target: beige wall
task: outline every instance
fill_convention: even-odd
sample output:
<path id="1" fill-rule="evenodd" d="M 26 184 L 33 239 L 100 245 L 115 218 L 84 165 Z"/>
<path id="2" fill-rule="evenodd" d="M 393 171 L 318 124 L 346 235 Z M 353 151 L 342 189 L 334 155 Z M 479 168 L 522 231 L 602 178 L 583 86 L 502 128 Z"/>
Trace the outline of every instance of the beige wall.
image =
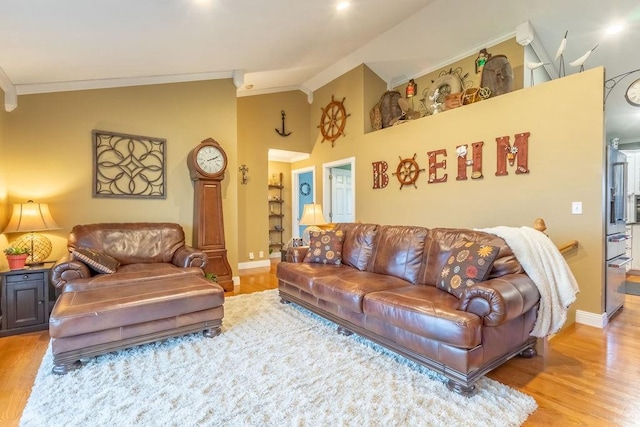
<path id="1" fill-rule="evenodd" d="M 8 162 L 5 148 L 7 143 L 6 128 L 7 130 L 8 113 L 5 111 L 4 104 L 0 104 L 0 227 L 4 227 L 8 221 L 10 212 L 10 209 L 7 204 L 7 188 L 5 178 L 6 175 L 5 168 Z M 0 234 L 0 248 L 3 249 L 8 246 L 7 241 L 7 236 L 3 234 Z M 4 256 L 0 256 L 0 269 L 8 269 L 8 264 Z M 0 100 L 4 100 L 4 92 L 0 88 Z"/>
<path id="2" fill-rule="evenodd" d="M 285 235 L 285 243 L 291 236 L 291 192 L 291 173 L 289 163 L 286 168 L 278 167 L 272 172 L 268 158 L 269 148 L 306 153 L 310 152 L 309 121 L 310 107 L 305 94 L 299 91 L 291 91 L 281 93 L 237 98 L 239 164 L 245 164 L 250 168 L 248 185 L 239 185 L 238 202 L 238 222 L 240 226 L 237 234 L 239 262 L 249 262 L 249 252 L 253 252 L 257 258 L 260 251 L 268 254 L 269 207 L 267 200 L 267 186 L 272 173 L 284 172 L 286 212 Z M 281 109 L 286 112 L 286 131 L 292 133 L 286 137 L 280 136 L 274 129 L 281 130 Z"/>
<path id="3" fill-rule="evenodd" d="M 312 113 L 312 126 L 320 121 L 315 106 L 326 103 L 333 93 L 336 98 L 346 97 L 345 105 L 352 114 L 346 127 L 347 137 L 337 140 L 335 149 L 325 142 L 321 144 L 317 129 L 312 159 L 294 164 L 293 168 L 315 165 L 318 169 L 323 162 L 351 156 L 356 156 L 356 220 L 375 223 L 420 225 L 428 227 L 476 227 L 532 225 L 535 218 L 542 217 L 546 220 L 550 237 L 559 245 L 575 238 L 580 241 L 578 252 L 566 254 L 566 258 L 581 287 L 577 303 L 572 306 L 571 322 L 577 309 L 595 313 L 604 312 L 603 291 L 603 167 L 604 161 L 602 91 L 604 71 L 599 68 L 407 123 L 367 134 L 359 132 L 366 108 L 361 108 L 357 100 L 362 98 L 364 76 L 363 67 L 358 67 L 315 92 Z M 373 189 L 372 162 L 384 160 L 389 164 L 389 174 L 397 169 L 399 158 L 411 158 L 414 154 L 421 167 L 428 168 L 427 151 L 447 149 L 447 182 L 428 184 L 427 173 L 422 173 L 416 183 L 417 188 L 405 186 L 401 191 L 396 177 L 389 175 L 390 184 L 385 189 Z M 529 132 L 529 174 L 517 175 L 511 167 L 508 176 L 495 177 L 497 153 L 495 138 L 509 135 L 512 144 L 516 133 Z M 484 140 L 483 161 L 484 178 L 479 180 L 456 181 L 457 169 L 456 146 Z M 571 215 L 571 201 L 582 201 L 584 215 Z"/>
<path id="4" fill-rule="evenodd" d="M 236 91 L 231 79 L 222 80 L 20 96 L 18 108 L 9 114 L 6 121 L 6 137 L 2 168 L 6 174 L 7 202 L 23 202 L 29 199 L 50 204 L 52 214 L 63 230 L 47 232 L 54 244 L 52 259 L 58 258 L 66 249 L 66 238 L 71 227 L 76 224 L 111 221 L 175 221 L 184 227 L 188 242 L 191 242 L 193 213 L 193 188 L 186 164 L 186 154 L 205 138 L 212 137 L 220 143 L 227 153 L 229 164 L 223 186 L 223 202 L 226 240 L 230 262 L 235 273 L 237 262 L 237 156 Z M 92 198 L 92 129 L 167 138 L 166 170 L 167 198 L 162 200 Z"/>

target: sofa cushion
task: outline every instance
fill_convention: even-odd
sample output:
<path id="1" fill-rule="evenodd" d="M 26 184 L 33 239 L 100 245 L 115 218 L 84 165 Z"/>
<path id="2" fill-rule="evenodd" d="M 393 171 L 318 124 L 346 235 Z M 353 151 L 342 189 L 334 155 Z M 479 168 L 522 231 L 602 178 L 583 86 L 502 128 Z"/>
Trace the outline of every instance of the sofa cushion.
<path id="1" fill-rule="evenodd" d="M 423 337 L 436 340 L 454 346 L 469 349 L 481 344 L 481 333 L 482 319 L 474 314 L 457 310 L 459 301 L 456 297 L 435 287 L 429 286 L 408 286 L 401 288 L 369 293 L 364 297 L 363 306 L 363 312 L 367 315 L 388 323 Z"/>
<path id="2" fill-rule="evenodd" d="M 345 267 L 340 270 L 340 275 L 333 275 L 318 277 L 314 279 L 311 286 L 312 294 L 316 297 L 323 300 L 328 301 L 357 313 L 362 313 L 362 304 L 365 295 L 372 292 L 390 289 L 394 289 L 411 285 L 407 282 L 399 278 L 367 272 L 362 272 L 352 267 Z"/>
<path id="3" fill-rule="evenodd" d="M 185 276 L 198 276 L 203 277 L 203 272 L 201 268 L 195 267 L 181 268 L 169 263 L 142 263 L 140 264 L 131 264 L 120 266 L 116 272 L 112 274 L 97 274 L 89 277 L 81 278 L 77 278 L 66 283 L 62 288 L 64 292 L 86 290 L 101 287 L 134 286 L 138 283 L 144 282 L 154 278 L 159 280 L 170 279 L 179 279 Z"/>
<path id="4" fill-rule="evenodd" d="M 309 248 L 303 261 L 306 263 L 316 263 L 340 265 L 342 260 L 342 250 L 344 238 L 344 233 L 339 230 L 335 231 L 331 230 L 323 230 L 319 231 L 314 231 L 310 233 L 310 241 Z"/>
<path id="5" fill-rule="evenodd" d="M 500 247 L 479 244 L 474 242 L 461 241 L 456 244 L 451 252 L 446 264 L 440 272 L 440 276 L 436 284 L 437 287 L 450 293 L 459 298 L 465 289 L 482 281 L 487 277 L 495 259 L 499 252 Z"/>
<path id="6" fill-rule="evenodd" d="M 372 257 L 374 244 L 378 226 L 375 224 L 349 223 L 341 223 L 336 225 L 335 230 L 342 230 L 345 234 L 345 239 L 343 244 L 342 257 L 342 262 L 357 269 L 362 271 L 366 270 Z"/>
<path id="7" fill-rule="evenodd" d="M 285 282 L 310 294 L 312 293 L 311 288 L 313 281 L 318 277 L 340 274 L 343 269 L 348 267 L 341 265 L 330 265 L 311 263 L 303 263 L 279 262 L 276 268 L 279 281 Z"/>
<path id="8" fill-rule="evenodd" d="M 120 265 L 119 261 L 108 255 L 100 251 L 88 248 L 78 248 L 73 250 L 72 254 L 74 258 L 86 264 L 97 272 L 109 274 L 115 273 L 116 269 Z"/>
<path id="9" fill-rule="evenodd" d="M 419 274 L 421 267 L 428 230 L 422 227 L 396 226 L 381 226 L 378 230 L 378 235 L 376 239 L 376 246 L 372 272 L 394 276 L 415 284 L 418 280 Z"/>

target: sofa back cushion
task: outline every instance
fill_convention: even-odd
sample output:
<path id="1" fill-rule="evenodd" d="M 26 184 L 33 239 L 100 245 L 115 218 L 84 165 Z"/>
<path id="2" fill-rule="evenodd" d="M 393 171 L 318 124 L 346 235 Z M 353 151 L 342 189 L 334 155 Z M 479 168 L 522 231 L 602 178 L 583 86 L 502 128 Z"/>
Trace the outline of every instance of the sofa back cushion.
<path id="1" fill-rule="evenodd" d="M 432 285 L 436 284 L 443 269 L 461 241 L 476 242 L 482 245 L 499 247 L 499 251 L 494 261 L 491 269 L 486 279 L 498 277 L 508 274 L 515 274 L 525 272 L 509 247 L 503 239 L 494 235 L 478 231 L 466 229 L 435 228 L 430 230 L 425 255 L 425 261 L 423 265 L 423 270 L 420 275 L 419 283 Z"/>
<path id="2" fill-rule="evenodd" d="M 379 226 L 374 250 L 372 272 L 394 276 L 408 281 L 414 284 L 418 282 L 425 246 L 425 240 L 428 234 L 428 229 L 422 227 L 400 226 Z"/>
<path id="3" fill-rule="evenodd" d="M 365 271 L 368 267 L 372 257 L 375 239 L 377 233 L 378 225 L 374 224 L 352 223 L 338 223 L 333 229 L 337 231 L 339 230 L 344 233 L 345 239 L 343 243 L 342 254 L 342 263 L 353 267 L 361 271 Z"/>
<path id="4" fill-rule="evenodd" d="M 69 251 L 82 248 L 96 250 L 116 259 L 122 265 L 141 263 L 148 263 L 171 262 L 176 251 L 185 244 L 183 228 L 178 224 L 172 223 L 96 223 L 98 224 L 77 225 L 71 230 L 68 241 Z"/>

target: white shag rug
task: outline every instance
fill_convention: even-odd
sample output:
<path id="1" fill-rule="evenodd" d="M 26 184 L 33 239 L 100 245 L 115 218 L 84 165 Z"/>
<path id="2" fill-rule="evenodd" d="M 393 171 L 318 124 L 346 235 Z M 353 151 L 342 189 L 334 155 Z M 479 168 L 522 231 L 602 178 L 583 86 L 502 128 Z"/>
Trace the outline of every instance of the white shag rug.
<path id="1" fill-rule="evenodd" d="M 355 335 L 346 337 L 337 333 L 334 325 L 292 304 L 281 304 L 276 290 L 226 298 L 222 334 L 212 339 L 195 334 L 104 355 L 92 359 L 82 368 L 59 377 L 51 373 L 52 362 L 51 347 L 47 350 L 21 420 L 21 426 L 196 426 L 513 426 L 522 424 L 537 407 L 534 398 L 485 377 L 478 382 L 479 392 L 471 398 L 462 397 L 448 390 L 444 378 Z"/>

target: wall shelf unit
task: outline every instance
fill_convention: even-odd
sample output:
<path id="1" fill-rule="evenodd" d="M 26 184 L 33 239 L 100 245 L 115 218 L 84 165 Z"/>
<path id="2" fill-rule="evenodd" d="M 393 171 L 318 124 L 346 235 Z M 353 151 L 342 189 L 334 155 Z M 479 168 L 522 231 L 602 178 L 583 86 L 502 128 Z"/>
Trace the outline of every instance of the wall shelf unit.
<path id="1" fill-rule="evenodd" d="M 284 243 L 283 240 L 284 207 L 283 192 L 284 188 L 283 181 L 283 175 L 281 172 L 278 178 L 274 177 L 269 183 L 268 187 L 269 221 L 269 245 L 270 253 L 274 251 L 281 251 Z"/>

